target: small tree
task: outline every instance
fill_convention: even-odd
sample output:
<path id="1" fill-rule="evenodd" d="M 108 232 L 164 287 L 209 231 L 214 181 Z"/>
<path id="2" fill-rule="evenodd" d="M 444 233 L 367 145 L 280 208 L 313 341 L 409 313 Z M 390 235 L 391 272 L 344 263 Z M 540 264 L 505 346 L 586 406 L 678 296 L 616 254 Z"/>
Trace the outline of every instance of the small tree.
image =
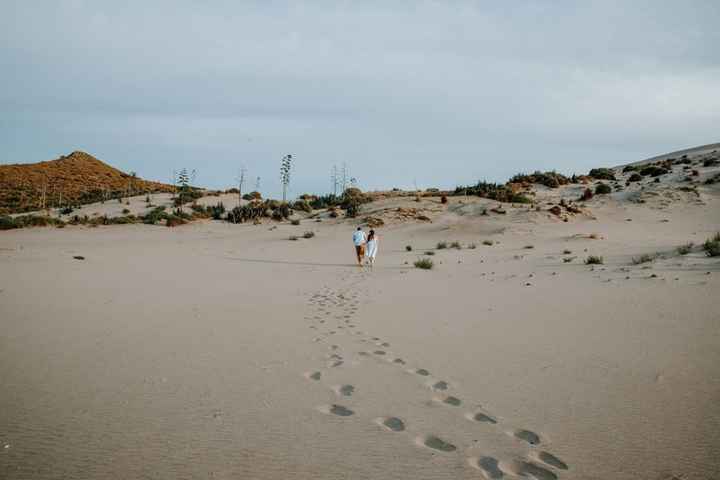
<path id="1" fill-rule="evenodd" d="M 241 167 L 237 178 L 238 186 L 238 205 L 240 205 L 242 198 L 242 192 L 246 174 L 246 169 L 243 165 L 243 167 Z"/>
<path id="2" fill-rule="evenodd" d="M 292 158 L 292 154 L 288 154 L 283 157 L 281 164 L 281 180 L 283 187 L 283 202 L 286 202 L 287 198 L 287 189 L 289 185 L 290 181 L 291 166 Z"/>

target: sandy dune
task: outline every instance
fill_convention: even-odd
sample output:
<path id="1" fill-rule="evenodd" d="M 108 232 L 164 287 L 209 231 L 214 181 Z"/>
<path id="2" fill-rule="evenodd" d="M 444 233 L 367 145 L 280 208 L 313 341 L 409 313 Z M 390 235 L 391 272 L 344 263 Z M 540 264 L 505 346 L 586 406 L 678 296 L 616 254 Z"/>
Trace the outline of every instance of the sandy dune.
<path id="1" fill-rule="evenodd" d="M 691 241 L 698 245 L 720 228 L 720 195 L 707 188 L 698 196 L 635 203 L 622 193 L 588 203 L 588 212 L 564 222 L 543 210 L 507 206 L 507 215 L 478 215 L 495 202 L 455 196 L 446 207 L 436 199 L 390 199 L 367 205 L 375 213 L 403 207 L 425 209 L 433 222 L 389 222 L 382 230 L 378 263 L 372 270 L 353 266 L 350 221 L 305 220 L 300 224 L 233 225 L 209 220 L 174 229 L 145 225 L 18 230 L 0 233 L 0 477 L 11 479 L 83 478 L 412 479 L 534 478 L 541 479 L 714 479 L 720 475 L 720 266 L 698 249 L 682 257 L 674 248 Z M 577 197 L 578 191 L 537 189 L 538 200 Z M 431 250 L 437 267 L 429 271 L 414 269 L 411 262 Z M 634 266 L 632 256 L 662 252 L 654 262 Z M 581 261 L 590 254 L 604 256 L 605 265 L 587 266 Z M 439 241 L 459 241 L 464 249 L 435 250 Z M 287 241 L 308 229 L 316 232 L 315 238 Z"/>

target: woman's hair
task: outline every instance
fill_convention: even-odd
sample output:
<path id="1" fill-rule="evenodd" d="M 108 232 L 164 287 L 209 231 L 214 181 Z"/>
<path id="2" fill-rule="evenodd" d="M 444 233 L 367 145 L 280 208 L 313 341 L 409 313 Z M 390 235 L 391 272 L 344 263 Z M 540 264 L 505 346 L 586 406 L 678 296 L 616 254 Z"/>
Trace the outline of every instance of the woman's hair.
<path id="1" fill-rule="evenodd" d="M 368 237 L 368 240 L 370 240 L 374 238 L 375 234 L 374 230 L 370 230 Z"/>

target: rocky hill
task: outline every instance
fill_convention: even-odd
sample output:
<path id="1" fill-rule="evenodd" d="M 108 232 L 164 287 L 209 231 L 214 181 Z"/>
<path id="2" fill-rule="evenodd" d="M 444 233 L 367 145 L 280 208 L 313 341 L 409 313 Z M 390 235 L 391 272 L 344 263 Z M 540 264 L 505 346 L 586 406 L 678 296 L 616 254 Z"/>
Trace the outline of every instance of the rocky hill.
<path id="1" fill-rule="evenodd" d="M 96 202 L 104 200 L 149 192 L 171 192 L 174 186 L 145 180 L 113 168 L 89 154 L 80 151 L 76 151 L 54 160 L 31 164 L 22 164 L 0 165 L 0 213 L 16 213 Z"/>

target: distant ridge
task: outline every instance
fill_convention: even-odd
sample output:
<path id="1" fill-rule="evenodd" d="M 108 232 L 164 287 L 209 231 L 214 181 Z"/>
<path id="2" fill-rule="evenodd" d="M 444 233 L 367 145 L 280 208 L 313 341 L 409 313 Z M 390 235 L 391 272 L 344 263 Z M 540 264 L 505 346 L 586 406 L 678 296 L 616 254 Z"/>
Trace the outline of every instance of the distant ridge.
<path id="1" fill-rule="evenodd" d="M 642 164 L 665 160 L 669 158 L 677 158 L 683 155 L 689 155 L 693 156 L 708 153 L 714 150 L 720 150 L 720 143 L 713 143 L 710 144 L 679 150 L 656 156 L 616 167 L 615 168 L 621 167 L 627 165 L 640 165 Z"/>
<path id="2" fill-rule="evenodd" d="M 149 192 L 168 192 L 173 190 L 173 186 L 157 182 L 147 181 L 123 172 L 108 165 L 89 154 L 81 151 L 75 151 L 70 154 L 54 160 L 28 164 L 20 164 L 0 165 L 0 213 L 17 213 L 67 205 L 90 203 L 112 198 Z"/>

